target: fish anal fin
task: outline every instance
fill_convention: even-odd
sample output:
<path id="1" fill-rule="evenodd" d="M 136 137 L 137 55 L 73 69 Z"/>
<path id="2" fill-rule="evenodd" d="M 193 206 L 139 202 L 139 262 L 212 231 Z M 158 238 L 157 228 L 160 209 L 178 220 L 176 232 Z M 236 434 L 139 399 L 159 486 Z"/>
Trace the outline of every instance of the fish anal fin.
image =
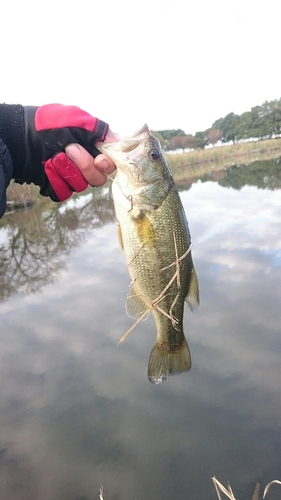
<path id="1" fill-rule="evenodd" d="M 200 301 L 199 296 L 199 285 L 197 275 L 195 270 L 193 266 L 191 272 L 191 276 L 187 295 L 185 299 L 189 308 L 192 312 L 196 312 L 198 310 Z"/>
<path id="2" fill-rule="evenodd" d="M 137 319 L 144 315 L 143 319 L 144 321 L 148 318 L 150 311 L 149 307 L 148 307 L 135 288 L 134 285 L 131 285 L 129 292 L 127 296 L 126 307 L 126 312 L 128 316 Z M 147 311 L 147 314 L 143 314 Z"/>
<path id="3" fill-rule="evenodd" d="M 160 343 L 156 342 L 151 351 L 148 366 L 148 378 L 151 383 L 157 384 L 166 380 L 172 375 L 188 371 L 191 369 L 191 357 L 187 341 L 184 336 L 181 346 L 174 348 L 170 348 L 167 344 L 164 348 Z"/>

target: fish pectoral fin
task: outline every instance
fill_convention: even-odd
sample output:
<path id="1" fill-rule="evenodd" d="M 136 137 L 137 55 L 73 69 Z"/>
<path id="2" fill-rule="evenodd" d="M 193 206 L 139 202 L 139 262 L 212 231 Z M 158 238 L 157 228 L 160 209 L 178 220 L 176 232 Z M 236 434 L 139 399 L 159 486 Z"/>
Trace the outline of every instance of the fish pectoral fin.
<path id="1" fill-rule="evenodd" d="M 122 233 L 121 227 L 118 221 L 117 226 L 117 235 L 119 244 L 122 251 L 124 252 L 124 247 Z"/>
<path id="2" fill-rule="evenodd" d="M 153 226 L 148 218 L 142 210 L 138 210 L 137 215 L 132 218 L 134 225 L 140 242 L 148 248 L 154 248 L 156 243 L 156 239 L 155 232 Z"/>
<path id="3" fill-rule="evenodd" d="M 127 296 L 126 307 L 126 312 L 128 316 L 137 319 L 141 318 L 141 316 L 143 316 L 142 320 L 144 321 L 148 318 L 150 311 L 149 307 L 147 305 L 144 301 L 140 296 L 133 285 L 132 285 L 129 292 Z"/>
<path id="4" fill-rule="evenodd" d="M 164 347 L 160 344 L 156 342 L 151 351 L 148 366 L 148 378 L 151 383 L 158 384 L 168 379 L 171 375 L 188 371 L 191 369 L 191 357 L 187 341 L 184 337 L 181 345 L 175 349 L 167 348 L 168 346 Z"/>
<path id="5" fill-rule="evenodd" d="M 196 312 L 198 310 L 200 301 L 199 296 L 199 285 L 197 275 L 195 270 L 193 266 L 191 271 L 191 275 L 188 292 L 185 300 L 186 300 L 187 304 L 189 308 L 192 312 Z"/>

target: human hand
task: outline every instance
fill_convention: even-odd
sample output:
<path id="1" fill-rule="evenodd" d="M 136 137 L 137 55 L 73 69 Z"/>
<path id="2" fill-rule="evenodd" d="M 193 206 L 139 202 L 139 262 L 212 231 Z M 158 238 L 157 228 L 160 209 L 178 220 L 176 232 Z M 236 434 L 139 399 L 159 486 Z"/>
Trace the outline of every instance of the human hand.
<path id="1" fill-rule="evenodd" d="M 63 201 L 71 196 L 73 191 L 80 192 L 86 189 L 90 185 L 96 187 L 104 185 L 107 179 L 107 176 L 115 170 L 115 165 L 111 159 L 105 154 L 99 154 L 94 158 L 82 145 L 73 143 L 66 146 L 65 151 L 57 154 L 45 163 L 45 171 L 50 183 L 59 197 L 59 201 Z M 115 142 L 120 139 L 109 130 L 103 142 Z"/>
<path id="2" fill-rule="evenodd" d="M 115 169 L 112 162 L 106 155 L 101 155 L 96 145 L 97 142 L 112 142 L 118 140 L 106 123 L 75 106 L 66 106 L 58 104 L 49 104 L 38 108 L 29 106 L 25 107 L 15 106 L 14 115 L 9 116 L 11 125 L 14 117 L 23 115 L 24 130 L 23 141 L 18 140 L 19 144 L 25 143 L 23 153 L 18 147 L 18 154 L 13 155 L 14 172 L 13 176 L 17 182 L 33 183 L 40 186 L 40 194 L 48 196 L 55 201 L 63 201 L 70 197 L 74 191 L 79 192 L 87 188 L 88 184 L 99 186 L 105 182 L 107 173 L 111 173 Z M 10 136 L 17 137 L 20 130 L 20 125 L 11 132 Z M 12 147 L 11 151 L 17 153 Z M 10 130 L 14 127 L 10 126 Z"/>

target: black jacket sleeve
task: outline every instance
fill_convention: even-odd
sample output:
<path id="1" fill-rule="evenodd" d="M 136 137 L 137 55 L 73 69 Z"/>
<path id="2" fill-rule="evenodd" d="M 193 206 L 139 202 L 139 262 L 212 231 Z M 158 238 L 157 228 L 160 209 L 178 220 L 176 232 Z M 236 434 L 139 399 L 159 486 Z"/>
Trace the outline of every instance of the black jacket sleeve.
<path id="1" fill-rule="evenodd" d="M 12 158 L 13 164 L 13 178 L 20 184 L 32 182 L 37 185 L 41 185 L 43 181 L 44 173 L 42 165 L 42 153 L 40 144 L 34 133 L 30 138 L 29 130 L 25 123 L 27 119 L 25 109 L 22 105 L 18 105 L 0 104 L 0 136 L 8 148 Z M 28 107 L 29 113 L 28 118 L 32 124 L 34 117 L 37 107 Z"/>
<path id="2" fill-rule="evenodd" d="M 0 141 L 0 219 L 5 212 L 6 206 L 6 190 L 12 177 L 13 169 L 12 159 L 7 147 L 1 138 Z"/>

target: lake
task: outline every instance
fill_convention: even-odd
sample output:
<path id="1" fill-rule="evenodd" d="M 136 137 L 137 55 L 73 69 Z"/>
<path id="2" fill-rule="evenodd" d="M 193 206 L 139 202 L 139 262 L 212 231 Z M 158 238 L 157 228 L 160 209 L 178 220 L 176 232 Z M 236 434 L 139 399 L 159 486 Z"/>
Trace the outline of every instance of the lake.
<path id="1" fill-rule="evenodd" d="M 130 281 L 117 239 L 114 211 L 109 188 L 93 189 L 61 205 L 37 202 L 32 209 L 5 215 L 0 224 L 0 326 L 0 500 L 98 500 L 100 484 L 104 487 L 104 500 L 214 500 L 218 498 L 210 477 L 214 476 L 227 487 L 228 480 L 238 500 L 251 499 L 257 481 L 264 488 L 269 481 L 281 478 L 281 207 L 281 163 L 275 161 L 230 168 L 181 185 L 179 189 L 191 230 L 193 259 L 199 280 L 201 304 L 198 313 L 192 314 L 186 307 L 184 326 L 192 357 L 192 371 L 172 377 L 162 384 L 154 385 L 147 380 L 148 358 L 156 336 L 153 318 L 139 324 L 119 347 L 117 343 L 135 321 L 126 316 L 124 307 Z M 281 498 L 281 487 L 273 484 L 267 499 Z"/>

